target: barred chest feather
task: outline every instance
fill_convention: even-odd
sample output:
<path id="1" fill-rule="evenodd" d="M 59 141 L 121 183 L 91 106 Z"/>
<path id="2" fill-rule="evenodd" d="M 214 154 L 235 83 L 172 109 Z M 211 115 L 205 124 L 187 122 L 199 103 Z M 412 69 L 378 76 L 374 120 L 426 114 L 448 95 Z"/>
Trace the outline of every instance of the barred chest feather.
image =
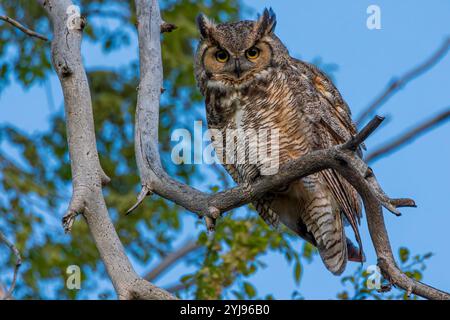
<path id="1" fill-rule="evenodd" d="M 210 84 L 206 97 L 208 128 L 220 129 L 225 142 L 227 133 L 234 129 L 240 129 L 246 133 L 255 131 L 257 134 L 263 130 L 278 134 L 278 146 L 270 145 L 270 149 L 276 147 L 280 165 L 288 161 L 299 157 L 310 151 L 310 146 L 308 142 L 311 137 L 311 131 L 308 127 L 308 122 L 303 112 L 301 112 L 294 94 L 287 84 L 288 78 L 281 72 L 267 72 L 265 76 L 255 77 L 253 81 L 245 85 L 235 87 L 215 82 Z M 258 162 L 255 167 L 247 163 L 234 163 L 244 181 L 249 182 L 258 175 L 258 170 L 262 164 Z M 246 160 L 253 158 L 251 152 L 254 148 L 246 149 Z M 233 151 L 239 154 L 244 151 L 237 149 Z M 238 148 L 239 144 L 232 146 Z M 250 139 L 250 143 L 255 140 Z"/>

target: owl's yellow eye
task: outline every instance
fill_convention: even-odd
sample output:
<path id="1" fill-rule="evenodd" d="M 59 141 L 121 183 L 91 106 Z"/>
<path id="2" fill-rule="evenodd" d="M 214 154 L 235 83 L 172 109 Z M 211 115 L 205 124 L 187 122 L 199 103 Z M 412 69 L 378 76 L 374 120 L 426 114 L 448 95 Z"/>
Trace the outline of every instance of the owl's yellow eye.
<path id="1" fill-rule="evenodd" d="M 216 52 L 215 56 L 217 61 L 221 63 L 226 63 L 228 61 L 229 57 L 229 55 L 227 51 L 223 50 L 220 50 Z"/>
<path id="2" fill-rule="evenodd" d="M 256 47 L 252 47 L 246 51 L 246 57 L 251 60 L 257 59 L 258 58 L 260 54 L 260 50 Z"/>

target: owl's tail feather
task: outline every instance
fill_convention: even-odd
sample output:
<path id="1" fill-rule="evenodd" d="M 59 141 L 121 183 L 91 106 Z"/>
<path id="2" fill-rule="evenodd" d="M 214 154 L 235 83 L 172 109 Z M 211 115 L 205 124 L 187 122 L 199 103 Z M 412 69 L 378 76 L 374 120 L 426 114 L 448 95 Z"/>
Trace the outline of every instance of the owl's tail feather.
<path id="1" fill-rule="evenodd" d="M 334 209 L 332 200 L 324 194 L 316 193 L 316 197 L 310 202 L 305 211 L 302 218 L 308 229 L 313 235 L 320 255 L 324 264 L 329 271 L 336 275 L 340 275 L 345 269 L 348 260 L 347 239 L 345 235 L 343 223 L 341 215 L 339 211 Z"/>
<path id="2" fill-rule="evenodd" d="M 358 262 L 362 263 L 366 261 L 365 255 L 364 254 L 360 248 L 356 247 L 352 242 L 351 240 L 347 238 L 347 246 L 348 260 L 354 262 Z"/>

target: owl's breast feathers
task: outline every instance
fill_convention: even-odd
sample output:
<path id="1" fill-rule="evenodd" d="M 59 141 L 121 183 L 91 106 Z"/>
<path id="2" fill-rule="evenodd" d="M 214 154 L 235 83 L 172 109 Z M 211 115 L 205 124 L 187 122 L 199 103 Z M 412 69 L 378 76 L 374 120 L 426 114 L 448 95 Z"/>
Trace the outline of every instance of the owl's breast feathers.
<path id="1" fill-rule="evenodd" d="M 290 63 L 271 70 L 263 77 L 256 77 L 248 85 L 235 88 L 217 85 L 205 87 L 208 126 L 220 130 L 226 135 L 226 129 L 262 129 L 277 130 L 279 134 L 279 165 L 315 150 L 328 148 L 334 145 L 343 143 L 357 132 L 351 118 L 350 110 L 333 84 L 320 70 L 313 66 L 291 58 Z M 295 232 L 318 247 L 327 268 L 335 274 L 342 273 L 348 256 L 350 260 L 363 260 L 362 246 L 358 228 L 361 211 L 360 199 L 353 187 L 334 170 L 328 169 L 293 183 L 282 192 L 272 192 L 260 198 L 253 204 L 268 224 L 277 225 L 279 220 Z M 225 167 L 237 183 L 250 184 L 260 176 L 260 163 L 253 164 L 227 163 Z M 360 251 L 356 250 L 345 237 L 343 224 L 347 220 L 354 230 Z"/>

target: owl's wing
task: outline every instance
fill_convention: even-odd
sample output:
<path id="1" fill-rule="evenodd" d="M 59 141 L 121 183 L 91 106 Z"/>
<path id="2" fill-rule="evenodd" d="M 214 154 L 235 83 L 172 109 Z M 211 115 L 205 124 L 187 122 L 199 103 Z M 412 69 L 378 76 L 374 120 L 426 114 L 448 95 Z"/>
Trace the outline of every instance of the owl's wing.
<path id="1" fill-rule="evenodd" d="M 314 66 L 303 62 L 298 61 L 299 69 L 307 73 L 300 75 L 303 86 L 308 86 L 309 98 L 302 104 L 303 111 L 311 115 L 312 126 L 314 131 L 315 147 L 319 149 L 325 149 L 337 144 L 341 144 L 347 141 L 358 132 L 351 118 L 351 113 L 349 108 L 332 82 L 324 73 Z M 358 225 L 360 221 L 361 213 L 361 204 L 359 195 L 353 187 L 338 173 L 331 169 L 319 172 L 331 191 L 334 197 L 340 206 L 347 220 L 353 229 L 360 248 L 362 248 Z"/>
<path id="2" fill-rule="evenodd" d="M 345 142 L 357 133 L 356 127 L 351 118 L 351 111 L 347 104 L 343 99 L 341 95 L 330 79 L 319 69 L 316 66 L 302 62 L 311 72 L 312 78 L 311 80 L 321 99 L 322 99 L 329 103 L 323 103 L 323 108 L 321 108 L 322 118 L 324 121 L 323 125 L 327 126 L 331 134 L 341 143 Z"/>

